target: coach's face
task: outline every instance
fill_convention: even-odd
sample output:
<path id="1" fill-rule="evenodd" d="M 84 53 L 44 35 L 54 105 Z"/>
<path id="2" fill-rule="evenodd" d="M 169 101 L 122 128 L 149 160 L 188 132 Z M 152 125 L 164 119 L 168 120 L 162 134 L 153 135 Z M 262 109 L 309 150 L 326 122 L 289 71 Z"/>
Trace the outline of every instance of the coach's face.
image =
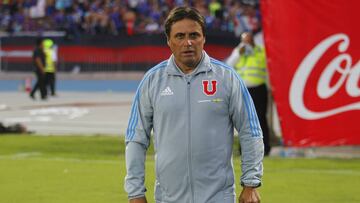
<path id="1" fill-rule="evenodd" d="M 181 68 L 184 73 L 190 73 L 194 69 L 195 69 L 197 65 L 201 60 L 203 47 L 205 43 L 205 38 L 199 23 L 193 20 L 189 19 L 184 19 L 174 23 L 171 27 L 170 34 L 168 37 L 167 42 L 175 58 L 176 64 Z"/>

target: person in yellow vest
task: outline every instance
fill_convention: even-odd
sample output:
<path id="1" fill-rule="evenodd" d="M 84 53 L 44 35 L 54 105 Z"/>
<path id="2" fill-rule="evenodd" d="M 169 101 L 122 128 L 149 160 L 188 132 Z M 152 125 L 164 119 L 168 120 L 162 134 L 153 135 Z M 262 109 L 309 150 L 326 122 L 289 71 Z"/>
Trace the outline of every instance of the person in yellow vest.
<path id="1" fill-rule="evenodd" d="M 46 84 L 46 88 L 49 88 L 50 86 L 50 92 L 52 96 L 56 96 L 55 88 L 56 78 L 56 68 L 57 56 L 57 52 L 54 46 L 54 42 L 50 39 L 45 39 L 43 43 L 44 43 L 45 61 L 45 72 Z"/>
<path id="2" fill-rule="evenodd" d="M 234 67 L 237 72 L 245 83 L 250 94 L 253 100 L 263 133 L 264 145 L 265 146 L 264 155 L 266 156 L 270 154 L 271 146 L 270 147 L 269 129 L 267 119 L 268 91 L 267 87 L 267 83 L 266 56 L 265 51 L 263 47 L 255 44 L 254 38 L 252 34 L 248 32 L 244 32 L 241 36 L 241 43 L 234 49 L 232 55 L 225 61 L 229 66 Z"/>

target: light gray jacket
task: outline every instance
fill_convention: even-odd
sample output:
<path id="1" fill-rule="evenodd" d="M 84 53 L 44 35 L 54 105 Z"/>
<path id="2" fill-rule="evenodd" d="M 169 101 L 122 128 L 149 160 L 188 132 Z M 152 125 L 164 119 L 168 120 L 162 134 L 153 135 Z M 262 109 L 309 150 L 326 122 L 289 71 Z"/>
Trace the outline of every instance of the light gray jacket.
<path id="1" fill-rule="evenodd" d="M 139 85 L 133 104 L 126 136 L 126 160 L 127 174 L 125 180 L 125 189 L 128 193 L 129 199 L 144 196 L 146 190 L 144 184 L 145 174 L 144 169 L 145 155 L 150 142 L 150 134 L 153 129 L 154 140 L 156 171 L 155 198 L 157 203 L 233 203 L 235 198 L 235 189 L 232 159 L 232 151 L 234 132 L 234 127 L 238 131 L 242 152 L 242 169 L 241 184 L 248 186 L 256 186 L 260 184 L 263 171 L 262 165 L 263 155 L 263 148 L 262 133 L 252 100 L 243 82 L 234 70 L 221 62 L 211 58 L 204 52 L 202 60 L 196 69 L 189 75 L 185 75 L 175 64 L 173 56 L 148 71 Z"/>

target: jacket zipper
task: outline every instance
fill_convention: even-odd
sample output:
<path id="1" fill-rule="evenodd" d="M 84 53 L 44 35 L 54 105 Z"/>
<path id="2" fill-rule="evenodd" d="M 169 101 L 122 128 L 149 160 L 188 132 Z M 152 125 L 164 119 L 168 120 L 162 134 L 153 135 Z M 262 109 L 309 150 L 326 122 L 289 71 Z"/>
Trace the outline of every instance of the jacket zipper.
<path id="1" fill-rule="evenodd" d="M 189 177 L 190 181 L 189 179 L 191 194 L 191 202 L 194 203 L 194 191 L 193 186 L 192 167 L 192 161 L 191 138 L 191 112 L 190 103 L 191 105 L 190 98 L 190 78 L 188 78 L 186 79 L 187 83 L 187 97 L 188 123 L 188 163 Z"/>

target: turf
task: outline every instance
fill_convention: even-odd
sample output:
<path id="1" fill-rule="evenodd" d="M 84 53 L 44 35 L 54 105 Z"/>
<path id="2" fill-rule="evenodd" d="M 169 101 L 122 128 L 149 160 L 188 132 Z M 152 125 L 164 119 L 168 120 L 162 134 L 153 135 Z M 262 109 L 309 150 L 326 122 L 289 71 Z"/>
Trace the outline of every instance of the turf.
<path id="1" fill-rule="evenodd" d="M 118 203 L 127 202 L 127 196 L 123 189 L 123 182 L 125 174 L 124 146 L 123 137 L 102 136 L 29 136 L 6 135 L 0 137 L 0 202 L 9 203 Z M 342 202 L 351 203 L 360 202 L 360 197 L 358 193 L 360 186 L 360 159 L 308 159 L 300 158 L 292 159 L 266 158 L 264 162 L 265 168 L 264 172 L 263 185 L 260 189 L 262 202 L 269 203 L 289 203 L 333 203 Z M 153 202 L 154 161 L 151 155 L 147 159 L 146 166 L 147 170 L 146 183 L 148 190 L 147 194 L 149 202 Z M 239 158 L 235 153 L 234 160 L 237 181 L 240 175 Z M 237 186 L 238 192 L 241 187 Z"/>

